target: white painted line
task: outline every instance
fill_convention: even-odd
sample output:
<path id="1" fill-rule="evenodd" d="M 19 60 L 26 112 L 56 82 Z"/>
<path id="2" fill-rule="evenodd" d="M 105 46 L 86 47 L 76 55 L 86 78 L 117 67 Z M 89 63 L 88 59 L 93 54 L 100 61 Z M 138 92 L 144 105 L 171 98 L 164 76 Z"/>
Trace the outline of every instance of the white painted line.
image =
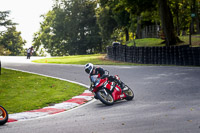
<path id="1" fill-rule="evenodd" d="M 48 108 L 49 110 L 54 109 L 61 109 L 68 111 L 80 106 L 83 107 L 83 105 L 77 103 L 71 102 L 64 101 L 66 102 L 56 104 L 52 106 L 45 107 L 41 109 L 18 113 L 13 114 L 9 114 L 9 119 L 15 120 L 18 121 L 36 118 L 40 118 L 46 116 L 51 116 L 53 114 L 59 114 L 64 112 L 66 111 L 64 111 L 57 113 L 52 113 L 52 114 L 48 112 Z M 87 88 L 89 88 L 90 87 L 86 85 L 78 82 L 73 81 L 60 78 L 47 75 L 37 73 L 26 71 L 5 67 L 4 68 L 12 70 L 24 72 L 28 73 L 35 74 L 42 76 L 53 78 L 69 82 L 77 84 Z M 89 102 L 87 101 L 91 101 L 93 98 L 93 96 L 87 96 L 89 92 L 90 93 L 92 94 L 89 90 L 85 90 L 82 94 L 78 96 L 73 97 L 72 100 L 73 98 L 78 99 L 85 99 L 88 103 L 84 104 L 85 105 L 86 105 L 93 102 Z M 12 121 L 10 122 L 14 122 L 16 121 Z M 83 93 L 83 96 L 80 96 L 82 95 Z"/>
<path id="2" fill-rule="evenodd" d="M 2 67 L 4 68 L 12 70 L 24 72 L 32 74 L 36 74 L 42 76 L 53 78 L 61 80 L 66 81 L 80 85 L 84 87 L 88 88 L 90 87 L 86 85 L 75 81 L 65 79 L 57 77 L 46 75 L 33 72 L 21 70 L 7 67 Z"/>

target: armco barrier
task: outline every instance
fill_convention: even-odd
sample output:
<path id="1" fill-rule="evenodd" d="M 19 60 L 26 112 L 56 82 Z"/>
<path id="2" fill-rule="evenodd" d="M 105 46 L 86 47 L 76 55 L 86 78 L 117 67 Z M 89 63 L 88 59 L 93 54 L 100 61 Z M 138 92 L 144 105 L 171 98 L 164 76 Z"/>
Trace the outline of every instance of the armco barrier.
<path id="1" fill-rule="evenodd" d="M 125 45 L 120 45 L 115 47 L 111 46 L 107 47 L 107 57 L 112 60 L 135 63 L 150 64 L 157 64 L 176 65 L 183 65 L 196 66 L 200 66 L 200 47 L 189 47 L 189 45 L 178 46 L 162 47 L 132 47 L 134 46 L 129 47 Z"/>

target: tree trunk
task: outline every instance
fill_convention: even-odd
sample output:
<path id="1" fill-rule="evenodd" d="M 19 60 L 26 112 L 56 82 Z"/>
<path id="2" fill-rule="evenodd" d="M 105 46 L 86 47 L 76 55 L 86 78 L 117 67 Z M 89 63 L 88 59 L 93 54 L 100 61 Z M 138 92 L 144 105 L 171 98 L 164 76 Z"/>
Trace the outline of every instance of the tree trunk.
<path id="1" fill-rule="evenodd" d="M 129 41 L 129 32 L 128 28 L 125 28 L 126 41 Z"/>
<path id="2" fill-rule="evenodd" d="M 195 8 L 194 6 L 195 10 L 194 8 L 195 15 L 196 27 L 198 35 L 200 32 L 200 24 L 198 12 L 199 8 L 198 10 L 198 2 L 197 4 L 194 0 L 194 4 Z"/>
<path id="3" fill-rule="evenodd" d="M 141 39 L 142 38 L 141 35 L 141 17 L 139 15 L 137 18 L 137 26 L 136 37 L 137 39 Z"/>
<path id="4" fill-rule="evenodd" d="M 196 15 L 196 19 L 197 29 L 197 33 L 200 34 L 200 24 L 199 17 L 200 16 Z M 197 10 L 196 13 L 197 14 L 198 14 Z"/>
<path id="5" fill-rule="evenodd" d="M 191 7 L 191 14 L 194 14 L 195 12 L 195 1 L 197 0 L 192 0 Z M 191 28 L 191 34 L 194 34 L 195 32 L 194 23 L 194 19 L 195 21 L 194 17 L 192 17 Z"/>
<path id="6" fill-rule="evenodd" d="M 99 52 L 102 53 L 102 43 L 100 41 L 99 46 Z"/>
<path id="7" fill-rule="evenodd" d="M 175 3 L 176 9 L 176 19 L 177 23 L 176 26 L 177 24 L 176 28 L 177 34 L 180 35 L 180 31 L 179 24 L 180 26 L 179 19 L 179 7 L 178 2 Z"/>
<path id="8" fill-rule="evenodd" d="M 162 29 L 163 29 L 166 40 L 166 46 L 168 46 L 176 44 L 178 40 L 178 38 L 175 33 L 173 21 L 173 19 L 170 9 L 168 5 L 168 0 L 158 0 L 159 4 L 160 16 L 162 25 Z"/>

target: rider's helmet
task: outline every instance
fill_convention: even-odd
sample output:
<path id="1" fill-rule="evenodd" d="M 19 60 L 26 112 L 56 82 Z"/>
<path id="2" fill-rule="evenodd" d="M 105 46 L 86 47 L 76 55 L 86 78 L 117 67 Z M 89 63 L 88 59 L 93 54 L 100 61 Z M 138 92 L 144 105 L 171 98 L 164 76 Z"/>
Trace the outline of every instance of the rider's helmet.
<path id="1" fill-rule="evenodd" d="M 89 74 L 91 73 L 94 67 L 92 63 L 87 63 L 85 66 L 85 72 Z"/>

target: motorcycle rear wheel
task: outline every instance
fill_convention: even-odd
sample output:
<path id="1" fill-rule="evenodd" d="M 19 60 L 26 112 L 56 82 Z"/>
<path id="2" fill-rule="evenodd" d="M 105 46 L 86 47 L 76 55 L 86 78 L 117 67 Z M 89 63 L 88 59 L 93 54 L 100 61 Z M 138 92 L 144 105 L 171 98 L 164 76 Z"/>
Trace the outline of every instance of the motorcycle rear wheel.
<path id="1" fill-rule="evenodd" d="M 1 125 L 5 124 L 8 120 L 8 114 L 6 110 L 5 111 L 5 107 L 4 109 L 1 105 L 0 108 L 0 125 Z"/>
<path id="2" fill-rule="evenodd" d="M 131 88 L 129 88 L 126 84 L 123 92 L 125 93 L 126 97 L 125 99 L 128 101 L 133 99 L 134 97 L 134 93 Z"/>
<path id="3" fill-rule="evenodd" d="M 106 105 L 113 105 L 114 104 L 114 100 L 112 96 L 106 89 L 101 89 L 103 90 L 99 90 L 96 94 L 96 95 L 100 101 Z"/>

